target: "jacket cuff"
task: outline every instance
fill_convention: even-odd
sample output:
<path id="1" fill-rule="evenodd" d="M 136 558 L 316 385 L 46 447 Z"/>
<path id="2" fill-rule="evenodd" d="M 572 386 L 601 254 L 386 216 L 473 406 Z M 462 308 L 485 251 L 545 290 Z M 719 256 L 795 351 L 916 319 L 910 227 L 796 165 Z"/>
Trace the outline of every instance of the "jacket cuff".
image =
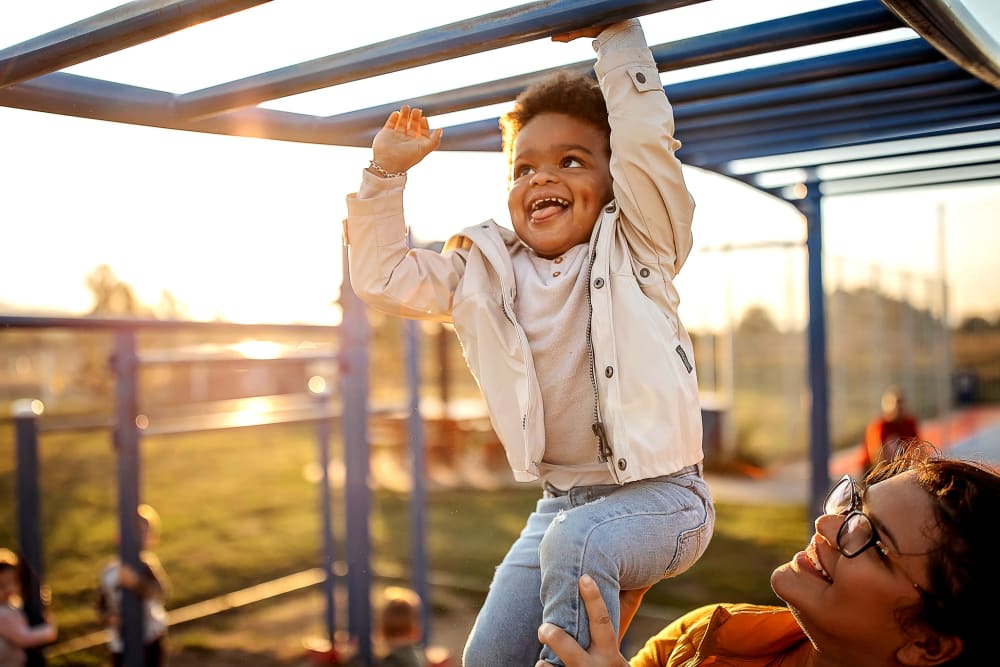
<path id="1" fill-rule="evenodd" d="M 362 181 L 356 196 L 360 199 L 372 199 L 395 190 L 402 190 L 405 184 L 406 180 L 405 176 L 386 178 L 375 175 L 366 169 L 362 170 Z"/>
<path id="2" fill-rule="evenodd" d="M 646 49 L 647 45 L 641 24 L 638 19 L 633 18 L 610 26 L 600 33 L 592 43 L 595 52 L 642 48 Z"/>
<path id="3" fill-rule="evenodd" d="M 374 197 L 365 199 L 356 194 L 348 195 L 346 203 L 348 215 L 344 222 L 344 242 L 348 245 L 352 244 L 351 239 L 371 239 L 376 247 L 380 247 L 400 243 L 406 244 L 407 240 L 406 228 L 401 215 L 403 194 L 402 187 L 390 188 Z"/>

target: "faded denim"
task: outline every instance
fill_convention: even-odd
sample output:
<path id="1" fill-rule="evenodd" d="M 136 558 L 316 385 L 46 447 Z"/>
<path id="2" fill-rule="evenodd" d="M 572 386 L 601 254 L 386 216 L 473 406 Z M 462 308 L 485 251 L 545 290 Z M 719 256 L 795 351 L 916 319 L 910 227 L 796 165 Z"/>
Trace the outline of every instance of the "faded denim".
<path id="1" fill-rule="evenodd" d="M 619 591 L 643 587 L 684 572 L 704 553 L 714 529 L 715 515 L 708 488 L 697 468 L 685 472 L 626 484 L 576 487 L 559 496 L 548 490 L 526 522 L 524 529 L 496 570 L 490 589 L 465 647 L 463 667 L 532 667 L 539 657 L 559 666 L 563 663 L 537 640 L 537 628 L 544 620 L 567 630 L 584 648 L 590 645 L 588 619 L 579 597 L 578 579 L 584 572 L 592 576 L 600 588 L 616 629 L 620 622 Z"/>

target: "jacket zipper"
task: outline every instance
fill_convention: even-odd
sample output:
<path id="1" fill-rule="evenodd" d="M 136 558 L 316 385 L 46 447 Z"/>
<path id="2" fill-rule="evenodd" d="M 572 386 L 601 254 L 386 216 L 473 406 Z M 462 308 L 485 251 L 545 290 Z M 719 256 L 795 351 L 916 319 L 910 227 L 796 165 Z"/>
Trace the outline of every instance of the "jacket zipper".
<path id="1" fill-rule="evenodd" d="M 502 314 L 512 327 L 517 337 L 523 353 L 528 348 L 527 343 L 522 337 L 518 326 L 512 314 L 512 305 L 508 302 L 509 292 L 498 270 L 498 279 L 501 289 L 501 302 L 500 306 Z M 527 410 L 522 416 L 522 441 L 526 457 L 530 460 L 530 448 L 524 439 L 525 437 L 527 425 Z M 530 360 L 530 352 L 524 356 Z M 526 461 L 533 464 L 535 461 Z M 479 245 L 485 247 L 484 243 Z"/>
<path id="2" fill-rule="evenodd" d="M 613 452 L 610 447 L 605 427 L 601 420 L 599 391 L 596 370 L 596 362 L 592 339 L 593 317 L 593 298 L 591 292 L 591 284 L 593 275 L 593 267 L 596 260 L 597 243 L 595 238 L 588 266 L 587 283 L 587 293 L 588 315 L 586 330 L 586 339 L 588 351 L 590 380 L 594 394 L 594 406 L 592 430 L 598 441 L 598 461 L 607 463 L 614 477 L 618 482 L 618 477 L 612 464 Z"/>

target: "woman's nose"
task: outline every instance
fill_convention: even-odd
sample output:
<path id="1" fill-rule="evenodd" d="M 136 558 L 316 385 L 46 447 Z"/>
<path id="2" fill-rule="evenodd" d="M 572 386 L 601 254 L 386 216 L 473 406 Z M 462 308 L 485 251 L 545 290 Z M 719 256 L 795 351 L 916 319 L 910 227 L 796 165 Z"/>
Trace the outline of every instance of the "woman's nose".
<path id="1" fill-rule="evenodd" d="M 836 537 L 844 519 L 843 515 L 828 514 L 824 513 L 817 518 L 814 523 L 816 534 L 832 545 L 836 545 Z"/>

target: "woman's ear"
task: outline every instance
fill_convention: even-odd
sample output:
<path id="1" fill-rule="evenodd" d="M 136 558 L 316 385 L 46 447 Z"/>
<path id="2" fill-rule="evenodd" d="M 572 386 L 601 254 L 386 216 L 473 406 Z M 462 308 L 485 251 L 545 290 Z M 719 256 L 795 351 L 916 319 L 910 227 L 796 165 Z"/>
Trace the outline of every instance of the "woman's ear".
<path id="1" fill-rule="evenodd" d="M 962 653 L 963 647 L 962 639 L 956 636 L 940 634 L 926 628 L 911 638 L 908 642 L 897 651 L 897 658 L 901 664 L 914 667 L 931 667 L 949 662 Z"/>

